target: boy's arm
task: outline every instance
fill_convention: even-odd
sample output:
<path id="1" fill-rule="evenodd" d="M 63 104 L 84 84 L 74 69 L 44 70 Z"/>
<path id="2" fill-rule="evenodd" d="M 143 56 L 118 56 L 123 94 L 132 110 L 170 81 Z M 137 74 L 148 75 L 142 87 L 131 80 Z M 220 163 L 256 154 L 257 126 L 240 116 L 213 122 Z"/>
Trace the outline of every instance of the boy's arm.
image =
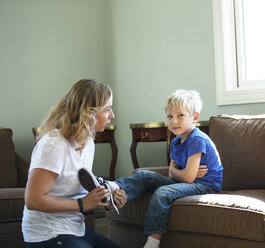
<path id="1" fill-rule="evenodd" d="M 196 178 L 198 173 L 201 157 L 201 153 L 197 153 L 189 157 L 185 168 L 181 170 L 182 169 L 178 169 L 178 166 L 173 159 L 171 162 L 169 168 L 169 177 L 177 181 L 189 183 L 193 183 L 193 182 Z"/>

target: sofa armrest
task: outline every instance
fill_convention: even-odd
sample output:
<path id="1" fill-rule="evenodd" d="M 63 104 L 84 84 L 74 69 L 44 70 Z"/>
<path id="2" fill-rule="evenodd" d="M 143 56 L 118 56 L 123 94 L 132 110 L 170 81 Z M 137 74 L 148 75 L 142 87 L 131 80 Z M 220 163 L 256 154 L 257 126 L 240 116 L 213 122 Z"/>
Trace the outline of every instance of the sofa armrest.
<path id="1" fill-rule="evenodd" d="M 164 176 L 169 176 L 169 167 L 165 166 L 167 167 L 146 167 L 138 168 L 134 170 L 133 169 L 133 173 L 134 175 L 137 171 L 142 170 L 148 170 L 156 172 Z"/>
<path id="2" fill-rule="evenodd" d="M 17 168 L 18 174 L 18 179 L 19 187 L 25 187 L 26 185 L 27 179 L 28 177 L 29 163 L 26 161 L 16 153 L 15 154 L 15 163 Z"/>

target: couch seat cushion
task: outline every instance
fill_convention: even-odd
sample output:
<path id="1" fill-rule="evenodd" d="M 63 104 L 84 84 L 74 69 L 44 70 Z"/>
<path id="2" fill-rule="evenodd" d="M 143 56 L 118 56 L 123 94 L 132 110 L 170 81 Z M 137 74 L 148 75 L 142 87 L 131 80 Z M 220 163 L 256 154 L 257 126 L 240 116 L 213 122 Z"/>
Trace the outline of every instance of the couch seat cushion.
<path id="1" fill-rule="evenodd" d="M 0 189 L 0 223 L 6 222 L 21 221 L 23 213 L 24 203 L 24 195 L 25 189 L 23 188 L 9 188 L 5 189 Z"/>
<path id="2" fill-rule="evenodd" d="M 265 220 L 265 190 L 244 190 L 240 191 L 236 191 L 220 194 L 196 195 L 183 198 L 176 200 L 172 205 L 169 219 L 168 228 L 169 231 L 184 231 L 218 235 L 251 240 L 258 241 L 265 241 L 264 218 Z M 120 211 L 120 215 L 116 215 L 115 213 L 111 213 L 111 219 L 117 221 L 139 225 L 142 225 L 151 195 L 149 194 L 134 200 L 128 204 Z"/>

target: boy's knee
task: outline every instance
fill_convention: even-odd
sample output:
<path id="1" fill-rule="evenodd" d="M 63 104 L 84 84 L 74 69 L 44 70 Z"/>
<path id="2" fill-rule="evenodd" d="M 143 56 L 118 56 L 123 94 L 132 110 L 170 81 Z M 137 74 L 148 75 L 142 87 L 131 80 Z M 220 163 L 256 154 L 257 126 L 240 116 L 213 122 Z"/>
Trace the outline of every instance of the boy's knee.
<path id="1" fill-rule="evenodd" d="M 157 189 L 153 194 L 151 200 L 152 204 L 156 204 L 153 206 L 162 206 L 169 205 L 171 202 L 170 198 L 171 198 L 167 191 L 165 190 L 161 187 Z"/>
<path id="2" fill-rule="evenodd" d="M 169 197 L 169 191 L 167 185 L 163 186 L 162 186 L 155 190 L 155 192 L 153 194 L 155 198 L 162 198 Z"/>
<path id="3" fill-rule="evenodd" d="M 143 170 L 139 170 L 133 175 L 136 177 L 148 177 L 154 174 L 154 172 L 153 171 Z"/>

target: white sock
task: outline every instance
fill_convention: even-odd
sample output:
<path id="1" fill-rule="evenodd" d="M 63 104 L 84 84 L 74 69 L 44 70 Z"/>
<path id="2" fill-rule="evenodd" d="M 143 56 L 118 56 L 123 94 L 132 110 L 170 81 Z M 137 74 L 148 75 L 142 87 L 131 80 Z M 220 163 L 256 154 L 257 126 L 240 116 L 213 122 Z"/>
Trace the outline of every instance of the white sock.
<path id="1" fill-rule="evenodd" d="M 107 181 L 111 190 L 111 193 L 116 190 L 120 190 L 120 186 L 116 183 L 112 181 Z"/>
<path id="2" fill-rule="evenodd" d="M 154 238 L 150 236 L 149 236 L 145 245 L 143 248 L 159 248 L 160 240 Z"/>

